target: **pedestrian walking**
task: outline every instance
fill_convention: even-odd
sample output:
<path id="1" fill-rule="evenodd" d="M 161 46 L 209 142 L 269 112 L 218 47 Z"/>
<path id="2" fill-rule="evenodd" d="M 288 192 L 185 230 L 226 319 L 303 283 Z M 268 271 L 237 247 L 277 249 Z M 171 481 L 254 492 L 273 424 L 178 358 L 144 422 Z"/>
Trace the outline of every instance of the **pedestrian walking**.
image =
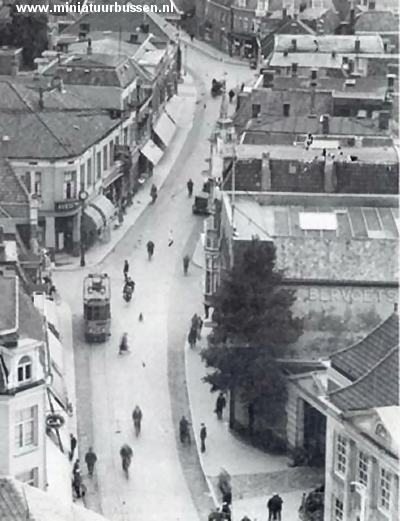
<path id="1" fill-rule="evenodd" d="M 124 262 L 123 273 L 125 279 L 127 278 L 129 271 L 129 263 L 126 259 Z"/>
<path id="2" fill-rule="evenodd" d="M 282 499 L 277 493 L 274 493 L 267 503 L 268 512 L 269 514 L 268 521 L 281 521 L 281 516 L 283 500 Z"/>
<path id="3" fill-rule="evenodd" d="M 197 335 L 197 330 L 196 328 L 192 326 L 189 332 L 188 339 L 189 344 L 191 349 L 193 349 L 196 347 Z"/>
<path id="4" fill-rule="evenodd" d="M 173 233 L 171 229 L 168 236 L 168 247 L 172 246 L 172 245 L 174 241 L 173 237 Z"/>
<path id="5" fill-rule="evenodd" d="M 188 196 L 189 198 L 192 197 L 194 184 L 191 178 L 190 178 L 187 183 Z"/>
<path id="6" fill-rule="evenodd" d="M 80 471 L 78 471 L 74 473 L 72 482 L 72 486 L 75 493 L 76 498 L 81 498 L 81 487 L 82 481 L 80 473 Z"/>
<path id="7" fill-rule="evenodd" d="M 201 451 L 202 453 L 206 452 L 206 447 L 205 443 L 207 436 L 207 431 L 206 427 L 204 423 L 201 423 L 200 432 L 201 447 Z"/>
<path id="8" fill-rule="evenodd" d="M 198 318 L 199 318 L 196 312 L 192 317 L 191 320 L 191 327 L 198 329 L 197 328 L 198 322 Z"/>
<path id="9" fill-rule="evenodd" d="M 121 355 L 125 353 L 129 353 L 128 338 L 128 336 L 126 332 L 122 336 L 119 348 L 119 355 Z"/>
<path id="10" fill-rule="evenodd" d="M 190 262 L 190 258 L 188 254 L 186 254 L 183 258 L 183 267 L 184 275 L 187 275 L 188 271 L 189 264 Z"/>
<path id="11" fill-rule="evenodd" d="M 221 392 L 220 392 L 217 398 L 216 402 L 215 411 L 214 411 L 217 415 L 218 420 L 222 420 L 223 415 L 223 411 L 226 405 L 226 400 L 224 394 Z"/>
<path id="12" fill-rule="evenodd" d="M 229 93 L 228 94 L 229 98 L 229 102 L 232 103 L 233 101 L 234 96 L 235 98 L 235 93 L 233 89 L 230 89 Z"/>
<path id="13" fill-rule="evenodd" d="M 70 445 L 69 460 L 72 461 L 74 456 L 74 454 L 77 444 L 77 440 L 75 436 L 71 433 L 70 434 Z"/>
<path id="14" fill-rule="evenodd" d="M 76 473 L 80 473 L 80 464 L 79 459 L 77 459 L 74 464 L 73 467 L 73 469 L 72 472 L 74 476 Z"/>
<path id="15" fill-rule="evenodd" d="M 201 338 L 201 333 L 203 325 L 203 321 L 200 316 L 198 316 L 197 325 L 197 339 L 200 340 Z"/>
<path id="16" fill-rule="evenodd" d="M 222 519 L 226 521 L 231 521 L 231 510 L 230 506 L 226 503 L 224 503 L 223 502 L 221 511 L 223 515 L 223 517 Z"/>
<path id="17" fill-rule="evenodd" d="M 134 411 L 133 409 L 132 417 L 134 425 L 135 433 L 136 437 L 140 436 L 141 428 L 141 423 L 143 415 L 141 410 L 139 406 L 137 405 L 136 404 Z"/>
<path id="18" fill-rule="evenodd" d="M 97 460 L 97 457 L 95 453 L 92 448 L 93 447 L 89 447 L 88 451 L 85 456 L 85 461 L 88 469 L 88 473 L 91 478 L 93 475 L 94 467 Z"/>
<path id="19" fill-rule="evenodd" d="M 179 424 L 180 440 L 183 445 L 186 441 L 188 441 L 189 446 L 191 442 L 189 428 L 190 424 L 184 415 L 183 415 L 180 420 Z"/>

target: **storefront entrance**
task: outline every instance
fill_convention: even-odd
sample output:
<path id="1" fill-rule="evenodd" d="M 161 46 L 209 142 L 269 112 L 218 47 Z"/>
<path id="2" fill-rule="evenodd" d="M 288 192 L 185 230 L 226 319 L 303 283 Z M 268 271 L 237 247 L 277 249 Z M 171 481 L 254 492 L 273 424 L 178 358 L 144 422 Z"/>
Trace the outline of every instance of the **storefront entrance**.
<path id="1" fill-rule="evenodd" d="M 304 401 L 304 436 L 303 447 L 306 451 L 312 465 L 319 466 L 323 466 L 325 461 L 326 431 L 326 417 L 306 401 Z"/>
<path id="2" fill-rule="evenodd" d="M 63 251 L 72 254 L 74 247 L 73 240 L 74 216 L 67 216 L 63 217 L 55 217 L 56 251 Z"/>

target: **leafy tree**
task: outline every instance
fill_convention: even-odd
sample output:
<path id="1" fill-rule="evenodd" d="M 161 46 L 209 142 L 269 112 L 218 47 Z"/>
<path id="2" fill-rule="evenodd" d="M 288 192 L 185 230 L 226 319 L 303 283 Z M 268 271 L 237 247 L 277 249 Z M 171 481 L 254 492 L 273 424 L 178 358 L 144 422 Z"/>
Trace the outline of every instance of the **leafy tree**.
<path id="1" fill-rule="evenodd" d="M 274 244 L 254 239 L 245 249 L 242 254 L 237 256 L 233 267 L 222 280 L 215 296 L 215 309 L 213 320 L 216 324 L 210 339 L 209 346 L 201 352 L 207 366 L 216 369 L 204 378 L 211 386 L 211 390 L 230 390 L 232 400 L 237 389 L 242 399 L 256 413 L 268 412 L 270 417 L 279 413 L 285 393 L 285 383 L 275 358 L 283 355 L 285 347 L 296 340 L 302 332 L 301 320 L 293 316 L 291 308 L 295 300 L 294 292 L 282 287 L 283 273 L 274 268 L 276 255 Z M 231 423 L 233 423 L 233 403 L 231 403 Z"/>
<path id="2" fill-rule="evenodd" d="M 11 10 L 11 22 L 7 28 L 7 45 L 11 45 L 23 48 L 23 59 L 25 66 L 32 68 L 34 65 L 34 59 L 42 54 L 42 52 L 48 48 L 47 21 L 46 15 L 42 14 L 19 14 L 14 4 Z"/>

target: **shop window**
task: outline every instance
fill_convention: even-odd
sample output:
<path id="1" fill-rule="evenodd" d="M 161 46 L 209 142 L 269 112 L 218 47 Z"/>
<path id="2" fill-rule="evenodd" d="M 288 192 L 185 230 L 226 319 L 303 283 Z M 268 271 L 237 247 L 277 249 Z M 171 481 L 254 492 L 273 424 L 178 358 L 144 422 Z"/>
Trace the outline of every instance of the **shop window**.
<path id="1" fill-rule="evenodd" d="M 83 165 L 80 165 L 80 184 L 81 190 L 85 190 L 86 185 L 85 178 L 85 164 L 81 164 Z"/>
<path id="2" fill-rule="evenodd" d="M 101 152 L 97 152 L 96 157 L 96 163 L 97 179 L 100 179 L 101 177 L 102 170 L 101 165 Z"/>
<path id="3" fill-rule="evenodd" d="M 90 187 L 92 183 L 92 159 L 88 159 L 87 164 L 87 186 Z"/>
<path id="4" fill-rule="evenodd" d="M 104 145 L 103 148 L 103 171 L 107 170 L 108 166 L 108 150 L 107 145 Z"/>
<path id="5" fill-rule="evenodd" d="M 359 482 L 366 486 L 368 485 L 368 478 L 369 462 L 369 458 L 363 451 L 359 451 L 358 458 L 358 482 Z"/>
<path id="6" fill-rule="evenodd" d="M 386 512 L 390 512 L 391 500 L 391 483 L 392 477 L 391 473 L 384 468 L 381 468 L 380 471 L 379 494 L 379 501 L 378 505 L 380 509 Z"/>
<path id="7" fill-rule="evenodd" d="M 77 195 L 76 192 L 76 172 L 74 171 L 66 171 L 64 174 L 64 180 L 63 191 L 64 199 L 75 199 Z"/>
<path id="8" fill-rule="evenodd" d="M 112 139 L 109 144 L 109 161 L 110 167 L 113 164 L 114 160 L 114 142 Z"/>
<path id="9" fill-rule="evenodd" d="M 17 450 L 37 446 L 38 442 L 37 438 L 38 422 L 38 406 L 33 406 L 18 411 L 16 412 L 15 421 L 15 446 Z"/>
<path id="10" fill-rule="evenodd" d="M 27 471 L 16 475 L 16 479 L 21 482 L 35 487 L 38 487 L 38 469 L 37 467 Z"/>
<path id="11" fill-rule="evenodd" d="M 28 356 L 23 356 L 19 361 L 17 369 L 17 375 L 18 383 L 25 383 L 30 381 L 32 377 L 32 362 L 30 357 Z"/>
<path id="12" fill-rule="evenodd" d="M 338 474 L 344 475 L 346 471 L 347 459 L 347 438 L 339 434 L 338 433 L 336 443 L 336 462 L 335 467 Z"/>
<path id="13" fill-rule="evenodd" d="M 340 499 L 336 498 L 334 498 L 334 521 L 343 521 L 344 517 L 344 507 L 343 503 Z"/>

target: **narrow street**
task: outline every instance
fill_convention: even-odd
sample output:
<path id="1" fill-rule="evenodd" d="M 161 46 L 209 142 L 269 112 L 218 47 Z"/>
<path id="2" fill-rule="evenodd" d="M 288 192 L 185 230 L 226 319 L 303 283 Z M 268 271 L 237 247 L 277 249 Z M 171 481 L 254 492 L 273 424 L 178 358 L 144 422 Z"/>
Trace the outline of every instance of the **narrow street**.
<path id="1" fill-rule="evenodd" d="M 187 197 L 186 182 L 190 177 L 195 181 L 194 193 L 202 184 L 201 172 L 206 169 L 210 146 L 208 139 L 219 112 L 220 98 L 210 99 L 209 90 L 212 78 L 226 77 L 228 89 L 250 79 L 253 71 L 204 57 L 198 51 L 188 48 L 186 62 L 196 81 L 198 99 L 194 122 L 181 153 L 161 190 L 155 205 L 149 205 L 124 238 L 96 270 L 109 273 L 112 283 L 112 335 L 107 343 L 90 345 L 84 342 L 82 332 L 82 279 L 91 269 L 56 273 L 55 280 L 63 298 L 69 302 L 74 314 L 74 337 L 80 455 L 81 459 L 91 444 L 98 456 L 93 497 L 90 506 L 100 510 L 108 519 L 125 521 L 137 519 L 158 520 L 162 512 L 163 521 L 202 519 L 211 503 L 197 465 L 195 444 L 190 448 L 180 448 L 176 435 L 178 417 L 184 414 L 190 417 L 184 371 L 183 354 L 189 321 L 194 312 L 201 312 L 201 271 L 191 265 L 189 277 L 183 277 L 182 258 L 185 253 L 192 255 L 203 226 L 202 218 L 193 216 L 191 210 L 192 200 Z M 128 305 L 122 298 L 124 258 L 130 262 L 130 274 L 137 284 L 133 299 Z M 122 473 L 119 449 L 125 442 L 131 446 L 134 454 L 128 481 Z M 134 437 L 131 413 L 137 403 L 143 411 L 142 435 L 138 440 Z M 131 353 L 122 357 L 117 354 L 120 338 L 125 330 L 128 334 Z M 155 255 L 150 263 L 147 258 L 146 244 L 149 239 L 155 243 Z M 149 194 L 147 186 L 139 196 L 145 201 Z M 170 248 L 167 241 L 171 232 L 174 240 Z M 143 323 L 138 320 L 140 312 L 144 317 Z"/>

